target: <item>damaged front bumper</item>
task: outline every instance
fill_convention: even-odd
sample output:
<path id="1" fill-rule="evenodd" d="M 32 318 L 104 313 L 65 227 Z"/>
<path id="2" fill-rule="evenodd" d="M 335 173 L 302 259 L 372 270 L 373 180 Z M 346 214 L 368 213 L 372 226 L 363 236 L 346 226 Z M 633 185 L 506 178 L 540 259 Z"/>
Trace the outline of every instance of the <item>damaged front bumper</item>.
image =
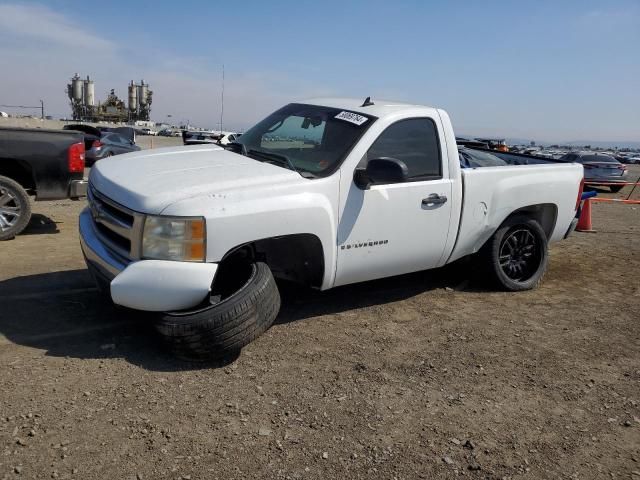
<path id="1" fill-rule="evenodd" d="M 214 263 L 199 263 L 158 260 L 142 260 L 130 262 L 114 254 L 101 242 L 95 229 L 90 210 L 86 208 L 80 215 L 79 224 L 81 246 L 87 266 L 99 288 L 108 292 L 115 304 L 138 310 L 158 312 L 182 310 L 196 306 L 209 294 L 218 266 Z"/>

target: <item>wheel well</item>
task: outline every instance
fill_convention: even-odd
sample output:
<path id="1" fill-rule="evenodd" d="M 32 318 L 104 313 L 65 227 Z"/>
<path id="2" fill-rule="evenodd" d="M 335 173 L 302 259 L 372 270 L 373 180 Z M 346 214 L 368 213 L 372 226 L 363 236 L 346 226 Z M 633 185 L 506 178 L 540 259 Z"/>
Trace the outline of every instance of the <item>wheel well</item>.
<path id="1" fill-rule="evenodd" d="M 266 263 L 270 268 L 275 278 L 284 279 L 314 287 L 321 287 L 324 275 L 324 254 L 322 244 L 319 238 L 312 234 L 293 234 L 289 235 L 258 240 L 236 247 L 228 252 L 221 261 L 219 271 L 228 271 L 223 267 L 229 263 L 242 262 L 251 262 L 260 261 Z M 220 278 L 216 274 L 216 281 Z"/>
<path id="2" fill-rule="evenodd" d="M 513 212 L 505 219 L 503 223 L 515 216 L 526 216 L 535 220 L 540 224 L 548 239 L 550 239 L 556 224 L 557 216 L 557 206 L 553 204 L 538 204 L 521 208 Z"/>
<path id="3" fill-rule="evenodd" d="M 35 182 L 32 170 L 29 165 L 14 159 L 4 159 L 0 159 L 0 176 L 4 176 L 14 180 L 26 189 L 35 189 Z"/>

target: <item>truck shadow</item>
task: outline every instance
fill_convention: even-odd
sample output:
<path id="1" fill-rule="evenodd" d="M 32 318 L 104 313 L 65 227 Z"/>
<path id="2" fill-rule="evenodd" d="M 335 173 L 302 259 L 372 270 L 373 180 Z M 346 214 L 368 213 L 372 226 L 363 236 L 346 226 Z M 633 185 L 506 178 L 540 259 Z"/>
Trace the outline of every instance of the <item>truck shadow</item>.
<path id="1" fill-rule="evenodd" d="M 21 235 L 29 235 L 46 234 L 59 233 L 59 230 L 55 221 L 49 217 L 42 214 L 34 213 L 31 218 L 27 226 Z"/>
<path id="2" fill-rule="evenodd" d="M 0 304 L 4 305 L 0 317 L 0 348 L 4 344 L 13 343 L 43 350 L 50 356 L 100 360 L 122 358 L 131 363 L 152 371 L 177 371 L 195 367 L 175 360 L 164 349 L 148 317 L 137 312 L 117 308 L 106 301 L 96 288 L 86 269 L 17 277 L 0 282 Z"/>
<path id="3" fill-rule="evenodd" d="M 484 285 L 474 262 L 466 259 L 440 268 L 339 287 L 323 292 L 306 288 L 287 282 L 278 282 L 283 305 L 275 324 L 283 324 L 319 316 L 332 314 L 405 300 L 425 292 L 442 289 L 471 292 L 496 291 L 492 287 Z"/>
<path id="4" fill-rule="evenodd" d="M 198 364 L 182 362 L 173 358 L 165 349 L 160 337 L 154 330 L 151 315 L 115 307 L 104 299 L 96 288 L 87 270 L 83 269 L 17 277 L 0 282 L 0 304 L 4 305 L 0 313 L 0 347 L 11 343 L 43 350 L 49 356 L 96 360 L 120 358 L 148 370 L 164 372 L 224 367 L 233 362 L 237 357 L 212 364 Z M 318 292 L 284 283 L 280 284 L 283 299 L 281 312 L 276 321 L 281 324 L 344 311 L 403 300 L 427 291 L 442 288 L 461 289 L 459 285 L 467 285 L 460 266 L 454 264 L 445 268 L 342 287 L 325 292 Z"/>

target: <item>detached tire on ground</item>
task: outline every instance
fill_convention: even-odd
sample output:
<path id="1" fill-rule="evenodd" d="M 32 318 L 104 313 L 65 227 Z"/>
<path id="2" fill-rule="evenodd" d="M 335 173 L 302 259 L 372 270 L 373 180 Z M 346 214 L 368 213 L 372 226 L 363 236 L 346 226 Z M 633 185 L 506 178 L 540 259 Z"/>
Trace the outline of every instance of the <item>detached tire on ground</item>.
<path id="1" fill-rule="evenodd" d="M 9 178 L 0 176 L 0 241 L 12 239 L 26 228 L 31 218 L 31 206 L 28 194 L 20 184 Z"/>
<path id="2" fill-rule="evenodd" d="M 521 291 L 536 288 L 541 282 L 547 268 L 548 260 L 548 244 L 546 234 L 538 222 L 530 218 L 522 216 L 514 216 L 506 221 L 494 234 L 484 247 L 482 252 L 489 274 L 497 285 L 506 291 Z"/>
<path id="3" fill-rule="evenodd" d="M 261 262 L 244 265 L 247 270 L 239 289 L 227 294 L 222 293 L 220 302 L 193 311 L 164 313 L 156 324 L 156 328 L 165 339 L 169 347 L 176 356 L 184 360 L 193 361 L 203 361 L 221 359 L 238 353 L 242 348 L 255 339 L 270 327 L 278 314 L 280 306 L 280 297 L 276 283 L 268 266 Z"/>

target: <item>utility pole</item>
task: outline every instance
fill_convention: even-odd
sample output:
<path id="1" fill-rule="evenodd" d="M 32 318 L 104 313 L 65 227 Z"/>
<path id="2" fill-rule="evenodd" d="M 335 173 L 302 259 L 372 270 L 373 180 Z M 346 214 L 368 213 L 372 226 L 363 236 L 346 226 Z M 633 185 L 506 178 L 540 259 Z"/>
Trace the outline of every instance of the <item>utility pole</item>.
<path id="1" fill-rule="evenodd" d="M 224 74 L 224 63 L 222 66 L 222 79 L 221 100 L 221 107 L 220 128 L 220 132 L 224 131 L 223 130 L 223 125 L 224 105 L 224 79 L 225 81 Z"/>
<path id="2" fill-rule="evenodd" d="M 44 103 L 42 99 L 40 100 L 41 106 L 41 119 L 44 120 Z"/>

